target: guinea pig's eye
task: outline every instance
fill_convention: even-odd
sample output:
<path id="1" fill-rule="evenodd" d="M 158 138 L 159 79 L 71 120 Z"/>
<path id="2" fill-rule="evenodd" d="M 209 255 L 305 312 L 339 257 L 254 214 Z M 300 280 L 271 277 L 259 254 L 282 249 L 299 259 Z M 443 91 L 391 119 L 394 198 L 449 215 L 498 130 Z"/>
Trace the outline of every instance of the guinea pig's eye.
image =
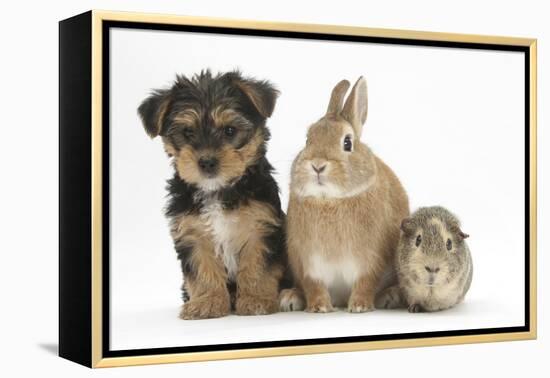
<path id="1" fill-rule="evenodd" d="M 350 152 L 352 149 L 352 143 L 351 136 L 347 135 L 346 135 L 343 142 L 343 147 L 344 151 Z"/>
<path id="2" fill-rule="evenodd" d="M 235 127 L 231 126 L 228 126 L 224 127 L 224 133 L 226 137 L 230 138 L 234 137 L 237 132 L 237 130 Z"/>
<path id="3" fill-rule="evenodd" d="M 446 247 L 449 252 L 452 248 L 452 243 L 451 239 L 448 239 L 446 243 Z"/>
<path id="4" fill-rule="evenodd" d="M 415 243 L 417 247 L 421 244 L 422 240 L 422 239 L 421 235 L 418 235 L 416 239 L 416 242 Z"/>

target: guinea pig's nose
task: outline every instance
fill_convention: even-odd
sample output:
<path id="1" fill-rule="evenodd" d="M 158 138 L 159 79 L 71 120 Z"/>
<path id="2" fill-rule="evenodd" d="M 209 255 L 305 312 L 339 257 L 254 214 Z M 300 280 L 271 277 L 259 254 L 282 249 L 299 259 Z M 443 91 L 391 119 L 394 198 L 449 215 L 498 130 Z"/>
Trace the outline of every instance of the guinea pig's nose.
<path id="1" fill-rule="evenodd" d="M 440 269 L 439 267 L 434 268 L 427 266 L 425 266 L 426 271 L 428 271 L 430 273 L 437 273 L 441 270 Z"/>

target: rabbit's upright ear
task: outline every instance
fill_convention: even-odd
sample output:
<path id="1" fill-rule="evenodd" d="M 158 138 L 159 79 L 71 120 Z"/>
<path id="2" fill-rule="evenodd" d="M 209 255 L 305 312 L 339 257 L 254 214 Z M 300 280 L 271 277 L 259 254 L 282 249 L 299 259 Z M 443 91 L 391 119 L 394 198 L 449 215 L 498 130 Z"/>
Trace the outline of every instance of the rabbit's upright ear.
<path id="1" fill-rule="evenodd" d="M 362 128 L 366 120 L 368 105 L 366 80 L 361 76 L 357 81 L 352 89 L 352 90 L 346 101 L 341 114 L 353 127 L 357 135 L 361 136 Z"/>
<path id="2" fill-rule="evenodd" d="M 327 115 L 332 114 L 339 114 L 342 109 L 343 105 L 344 97 L 350 86 L 350 82 L 347 80 L 342 80 L 336 85 L 332 91 L 331 96 L 327 110 Z"/>

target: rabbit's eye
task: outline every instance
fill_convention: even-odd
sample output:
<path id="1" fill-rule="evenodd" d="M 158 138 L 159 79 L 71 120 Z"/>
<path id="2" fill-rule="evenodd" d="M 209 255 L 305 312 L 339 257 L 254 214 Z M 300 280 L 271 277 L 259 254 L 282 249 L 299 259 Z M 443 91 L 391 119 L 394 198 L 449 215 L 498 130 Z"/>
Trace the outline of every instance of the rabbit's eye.
<path id="1" fill-rule="evenodd" d="M 418 235 L 416 239 L 415 245 L 418 247 L 421 244 L 422 240 L 422 236 L 420 235 Z"/>
<path id="2" fill-rule="evenodd" d="M 352 149 L 352 141 L 350 136 L 348 134 L 344 139 L 343 143 L 343 147 L 344 151 L 350 152 Z"/>
<path id="3" fill-rule="evenodd" d="M 452 243 L 451 239 L 448 239 L 446 243 L 446 247 L 449 252 L 452 248 Z"/>

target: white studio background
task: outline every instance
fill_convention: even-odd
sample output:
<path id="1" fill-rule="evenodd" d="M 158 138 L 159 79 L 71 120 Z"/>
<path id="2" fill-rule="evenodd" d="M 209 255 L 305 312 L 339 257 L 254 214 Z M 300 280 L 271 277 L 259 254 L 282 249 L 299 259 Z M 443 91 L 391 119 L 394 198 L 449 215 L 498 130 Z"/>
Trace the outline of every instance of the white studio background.
<path id="1" fill-rule="evenodd" d="M 2 226 L 0 277 L 2 300 L 0 330 L 1 376 L 23 377 L 47 374 L 62 377 L 206 377 L 223 375 L 275 377 L 288 376 L 309 376 L 326 377 L 353 372 L 383 377 L 394 376 L 412 377 L 441 372 L 450 378 L 477 374 L 503 377 L 546 376 L 549 370 L 550 332 L 548 325 L 548 260 L 550 209 L 548 201 L 550 150 L 548 129 L 550 94 L 550 56 L 547 2 L 532 0 L 520 1 L 445 1 L 425 0 L 353 1 L 349 0 L 305 2 L 281 0 L 276 2 L 203 0 L 199 2 L 166 0 L 104 0 L 59 2 L 22 1 L 5 3 L 3 10 L 5 17 L 0 25 L 3 56 L 0 73 L 3 124 L 0 148 L 2 179 L 0 202 Z M 93 8 L 277 21 L 318 23 L 481 34 L 538 37 L 538 182 L 538 340 L 343 353 L 123 368 L 92 371 L 57 357 L 58 187 L 58 98 L 58 21 Z M 391 116 L 386 110 L 371 108 L 365 136 L 375 149 L 398 170 L 374 132 L 382 132 L 382 125 L 375 124 L 376 114 Z M 143 139 L 141 146 L 147 146 L 156 157 L 159 170 L 166 161 L 161 154 L 159 143 Z M 369 77 L 372 106 L 383 99 L 374 97 L 373 78 Z M 460 210 L 464 223 L 475 227 L 474 221 Z M 179 273 L 175 259 L 170 262 L 171 276 Z M 152 195 L 163 196 L 162 182 L 154 182 L 158 191 Z M 309 116 L 317 116 L 324 105 L 320 104 Z M 437 200 L 432 194 L 425 193 L 429 202 Z M 404 182 L 408 173 L 398 169 Z M 159 208 L 154 208 L 151 215 L 159 216 Z M 171 256 L 171 250 L 156 253 Z M 175 293 L 164 293 L 173 300 Z M 458 208 L 457 204 L 446 203 L 449 207 Z M 282 96 L 277 111 L 282 111 Z M 166 290 L 177 290 L 170 284 Z"/>
<path id="2" fill-rule="evenodd" d="M 512 52 L 265 38 L 145 30 L 115 29 L 111 31 L 110 51 L 111 205 L 111 346 L 112 350 L 363 335 L 425 331 L 520 326 L 524 324 L 524 155 L 524 54 Z M 362 139 L 394 169 L 408 192 L 412 208 L 429 205 L 445 205 L 461 217 L 474 260 L 474 281 L 464 303 L 449 311 L 411 316 L 407 311 L 377 311 L 367 314 L 336 313 L 325 315 L 300 313 L 271 315 L 266 317 L 230 317 L 192 322 L 179 320 L 181 273 L 163 213 L 166 181 L 173 173 L 159 139 L 153 141 L 146 135 L 135 109 L 152 89 L 170 85 L 177 74 L 195 74 L 206 67 L 218 72 L 239 68 L 244 74 L 272 81 L 282 91 L 273 115 L 268 122 L 272 135 L 267 155 L 276 170 L 284 210 L 288 201 L 289 172 L 292 159 L 304 145 L 307 126 L 324 115 L 332 87 L 344 77 L 352 81 L 365 74 L 369 90 L 369 112 Z"/>

